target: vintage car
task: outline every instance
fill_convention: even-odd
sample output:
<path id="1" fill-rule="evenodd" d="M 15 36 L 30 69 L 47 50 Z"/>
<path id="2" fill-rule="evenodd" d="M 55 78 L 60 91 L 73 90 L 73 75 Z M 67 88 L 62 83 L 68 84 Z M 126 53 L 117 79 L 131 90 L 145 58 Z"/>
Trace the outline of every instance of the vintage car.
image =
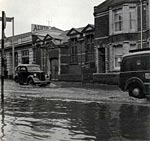
<path id="1" fill-rule="evenodd" d="M 119 87 L 124 91 L 128 91 L 130 96 L 138 98 L 142 98 L 147 97 L 147 99 L 150 99 L 150 50 L 146 50 L 142 51 L 139 51 L 131 53 L 128 54 L 123 56 L 122 62 L 121 65 L 120 76 Z"/>
<path id="2" fill-rule="evenodd" d="M 47 74 L 46 76 L 44 72 L 40 70 L 40 66 L 36 64 L 21 64 L 17 66 L 15 72 L 15 79 L 16 83 L 23 84 L 38 85 L 46 85 L 50 84 L 50 78 Z"/>

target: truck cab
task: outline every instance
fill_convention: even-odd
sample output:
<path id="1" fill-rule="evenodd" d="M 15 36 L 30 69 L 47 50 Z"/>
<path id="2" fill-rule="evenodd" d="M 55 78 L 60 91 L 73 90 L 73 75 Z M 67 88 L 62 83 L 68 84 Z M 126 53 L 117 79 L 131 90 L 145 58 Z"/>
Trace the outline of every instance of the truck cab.
<path id="1" fill-rule="evenodd" d="M 150 50 L 145 50 L 147 51 L 139 51 L 127 54 L 128 55 L 123 56 L 121 64 L 119 84 L 119 87 L 124 91 L 128 91 L 130 97 L 131 96 L 138 98 L 150 97 Z"/>

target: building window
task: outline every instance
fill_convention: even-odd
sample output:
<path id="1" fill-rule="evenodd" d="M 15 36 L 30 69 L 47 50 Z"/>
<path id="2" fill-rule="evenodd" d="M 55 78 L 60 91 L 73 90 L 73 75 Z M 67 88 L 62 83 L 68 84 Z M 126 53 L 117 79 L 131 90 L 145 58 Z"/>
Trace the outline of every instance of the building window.
<path id="1" fill-rule="evenodd" d="M 22 64 L 29 64 L 29 50 L 23 50 L 22 53 Z"/>
<path id="2" fill-rule="evenodd" d="M 41 64 L 42 70 L 46 72 L 47 68 L 46 69 L 47 61 L 47 51 L 44 47 L 42 50 L 41 48 L 41 62 L 42 60 Z"/>
<path id="3" fill-rule="evenodd" d="M 115 46 L 114 49 L 114 68 L 115 70 L 119 70 L 120 69 L 120 65 L 122 58 L 122 45 L 117 45 L 119 46 Z"/>
<path id="4" fill-rule="evenodd" d="M 94 39 L 93 35 L 90 35 L 86 37 L 85 50 L 85 54 L 86 52 L 85 57 L 85 61 L 88 62 L 94 62 L 94 58 L 95 60 L 94 55 L 94 40 L 92 39 Z"/>
<path id="5" fill-rule="evenodd" d="M 119 69 L 120 67 L 120 66 L 122 55 L 116 55 L 115 58 L 115 69 Z"/>
<path id="6" fill-rule="evenodd" d="M 122 31 L 123 22 L 122 13 L 122 9 L 117 9 L 113 11 L 114 19 L 113 17 L 114 21 L 113 19 L 114 23 L 114 32 L 118 32 Z"/>
<path id="7" fill-rule="evenodd" d="M 135 7 L 130 7 L 129 12 L 129 28 L 130 30 L 134 30 L 135 32 L 136 28 L 136 11 Z"/>
<path id="8" fill-rule="evenodd" d="M 72 64 L 76 64 L 77 62 L 77 39 L 75 38 L 71 40 L 71 62 Z"/>
<path id="9" fill-rule="evenodd" d="M 33 48 L 33 63 L 36 63 L 36 56 L 37 52 L 36 48 Z"/>
<path id="10" fill-rule="evenodd" d="M 135 44 L 130 44 L 130 50 L 134 50 L 137 49 L 137 45 Z"/>

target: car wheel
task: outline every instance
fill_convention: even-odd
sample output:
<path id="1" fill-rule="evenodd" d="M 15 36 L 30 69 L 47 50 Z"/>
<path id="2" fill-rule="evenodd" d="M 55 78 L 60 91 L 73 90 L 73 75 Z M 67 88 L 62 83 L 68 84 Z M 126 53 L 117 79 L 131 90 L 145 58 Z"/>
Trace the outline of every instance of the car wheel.
<path id="1" fill-rule="evenodd" d="M 25 84 L 24 83 L 22 79 L 20 78 L 18 78 L 18 83 L 21 85 Z"/>
<path id="2" fill-rule="evenodd" d="M 29 86 L 30 85 L 34 85 L 34 82 L 32 78 L 31 77 L 28 81 Z"/>
<path id="3" fill-rule="evenodd" d="M 15 82 L 18 83 L 19 83 L 19 78 L 17 77 L 15 77 Z"/>
<path id="4" fill-rule="evenodd" d="M 145 96 L 143 92 L 143 91 L 142 87 L 138 84 L 134 83 L 136 84 L 130 84 L 129 89 L 129 96 L 131 96 L 137 98 L 144 98 Z"/>

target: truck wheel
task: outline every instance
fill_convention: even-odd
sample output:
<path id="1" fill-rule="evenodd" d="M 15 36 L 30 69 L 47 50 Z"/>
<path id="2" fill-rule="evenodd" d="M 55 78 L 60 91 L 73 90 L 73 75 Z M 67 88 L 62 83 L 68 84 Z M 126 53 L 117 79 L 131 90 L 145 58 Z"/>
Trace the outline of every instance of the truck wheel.
<path id="1" fill-rule="evenodd" d="M 136 84 L 130 84 L 129 89 L 129 96 L 131 96 L 137 98 L 144 98 L 145 96 L 143 92 L 143 91 L 142 87 L 138 84 L 134 83 Z"/>

